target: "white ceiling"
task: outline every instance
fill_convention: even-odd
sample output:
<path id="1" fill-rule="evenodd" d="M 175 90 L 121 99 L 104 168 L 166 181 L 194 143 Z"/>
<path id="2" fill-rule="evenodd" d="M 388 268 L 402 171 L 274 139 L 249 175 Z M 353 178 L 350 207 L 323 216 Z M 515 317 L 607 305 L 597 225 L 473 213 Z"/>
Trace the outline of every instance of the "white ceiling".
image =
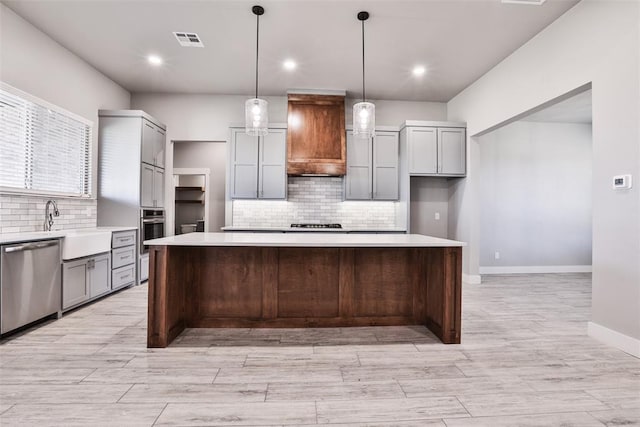
<path id="1" fill-rule="evenodd" d="M 171 1 L 115 0 L 3 0 L 4 4 L 131 92 L 170 92 L 236 94 L 250 95 L 254 89 L 255 57 L 255 18 L 250 7 L 257 3 L 265 7 L 266 13 L 260 18 L 260 95 L 285 95 L 287 89 L 297 88 L 346 90 L 353 97 L 361 97 L 361 26 L 355 15 L 362 10 L 370 11 L 371 17 L 365 24 L 367 97 L 375 99 L 427 101 L 447 101 L 486 72 L 573 6 L 580 0 L 549 0 L 540 6 L 504 4 L 499 0 L 354 1 L 350 0 L 273 0 L 255 1 L 175 0 Z M 172 31 L 196 32 L 204 42 L 205 48 L 182 48 L 173 36 Z M 153 52 L 163 57 L 166 62 L 161 68 L 150 68 L 144 57 Z M 300 65 L 294 73 L 284 71 L 281 64 L 285 58 L 294 58 Z M 425 65 L 428 70 L 424 77 L 417 79 L 410 74 L 415 64 Z"/>
<path id="2" fill-rule="evenodd" d="M 586 124 L 592 122 L 592 90 L 586 91 L 525 117 L 521 121 L 538 122 L 578 123 Z"/>

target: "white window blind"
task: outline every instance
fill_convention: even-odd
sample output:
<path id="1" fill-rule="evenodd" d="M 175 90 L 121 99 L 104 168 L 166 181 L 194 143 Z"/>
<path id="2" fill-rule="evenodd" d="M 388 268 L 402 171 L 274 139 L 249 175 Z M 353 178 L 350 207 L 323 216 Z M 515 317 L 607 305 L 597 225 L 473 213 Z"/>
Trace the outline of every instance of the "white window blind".
<path id="1" fill-rule="evenodd" d="M 71 113 L 17 90 L 8 90 L 9 86 L 3 84 L 0 88 L 0 189 L 9 191 L 42 194 L 51 194 L 84 197 L 89 197 L 91 192 L 91 123 Z"/>

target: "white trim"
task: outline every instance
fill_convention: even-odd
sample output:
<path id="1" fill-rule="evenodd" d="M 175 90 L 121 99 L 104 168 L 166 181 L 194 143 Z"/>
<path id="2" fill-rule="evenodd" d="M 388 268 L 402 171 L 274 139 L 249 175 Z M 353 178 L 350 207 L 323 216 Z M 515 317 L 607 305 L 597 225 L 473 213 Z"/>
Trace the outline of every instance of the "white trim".
<path id="1" fill-rule="evenodd" d="M 132 117 L 136 118 L 141 117 L 149 121 L 159 127 L 166 132 L 167 126 L 157 119 L 144 111 L 140 110 L 104 110 L 100 109 L 102 110 L 98 110 L 98 117 Z"/>
<path id="2" fill-rule="evenodd" d="M 462 274 L 462 279 L 463 283 L 471 284 L 475 285 L 477 284 L 481 284 L 481 276 L 479 275 L 474 275 L 463 273 Z"/>
<path id="3" fill-rule="evenodd" d="M 617 348 L 635 357 L 640 358 L 640 340 L 623 334 L 593 322 L 588 322 L 588 335 L 593 338 L 606 344 Z"/>
<path id="4" fill-rule="evenodd" d="M 487 266 L 479 268 L 479 273 L 488 275 L 495 274 L 525 274 L 548 273 L 587 273 L 592 272 L 592 265 L 558 265 L 556 266 Z"/>
<path id="5" fill-rule="evenodd" d="M 45 192 L 41 190 L 20 189 L 11 187 L 0 187 L 0 195 L 17 196 L 27 196 L 32 197 L 53 198 L 51 197 L 60 198 L 72 199 L 93 200 L 97 200 L 97 197 L 93 193 L 86 195 L 73 194 L 69 193 L 51 192 Z"/>
<path id="6" fill-rule="evenodd" d="M 174 182 L 172 190 L 174 195 L 173 208 L 173 229 L 175 230 L 177 224 L 175 224 L 175 182 L 177 177 L 181 175 L 204 175 L 205 179 L 204 192 L 204 205 L 203 203 L 204 214 L 205 232 L 209 232 L 210 223 L 209 212 L 210 182 L 210 168 L 174 168 L 173 171 Z"/>
<path id="7" fill-rule="evenodd" d="M 434 121 L 412 120 L 407 120 L 401 124 L 400 127 L 401 130 L 407 127 L 441 127 L 466 128 L 467 124 L 465 122 L 443 121 Z"/>
<path id="8" fill-rule="evenodd" d="M 57 112 L 86 125 L 90 127 L 91 132 L 90 137 L 93 137 L 93 121 L 89 120 L 86 118 L 42 99 L 21 90 L 2 81 L 0 81 L 0 89 L 5 90 L 13 95 L 21 97 L 28 101 L 39 105 L 50 110 Z"/>
<path id="9" fill-rule="evenodd" d="M 291 94 L 308 95 L 319 95 L 338 96 L 342 96 L 346 97 L 346 90 L 319 89 L 287 89 L 287 95 Z"/>

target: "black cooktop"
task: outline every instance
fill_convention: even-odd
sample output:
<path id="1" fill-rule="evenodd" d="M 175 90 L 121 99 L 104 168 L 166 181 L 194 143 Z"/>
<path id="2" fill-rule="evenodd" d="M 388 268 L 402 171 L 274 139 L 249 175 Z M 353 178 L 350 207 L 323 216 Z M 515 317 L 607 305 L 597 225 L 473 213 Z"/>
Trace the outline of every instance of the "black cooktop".
<path id="1" fill-rule="evenodd" d="M 302 223 L 298 224 L 291 224 L 291 228 L 325 228 L 336 229 L 340 229 L 342 228 L 341 224 L 327 224 L 307 223 Z"/>

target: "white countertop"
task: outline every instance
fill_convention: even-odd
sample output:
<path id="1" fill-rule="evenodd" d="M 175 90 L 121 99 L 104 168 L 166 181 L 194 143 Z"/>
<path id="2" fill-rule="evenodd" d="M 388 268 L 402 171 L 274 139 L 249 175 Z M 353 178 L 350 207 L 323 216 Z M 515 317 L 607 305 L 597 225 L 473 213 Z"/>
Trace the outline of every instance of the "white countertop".
<path id="1" fill-rule="evenodd" d="M 462 247 L 467 243 L 416 234 L 386 234 L 308 233 L 250 233 L 246 232 L 236 233 L 232 232 L 210 233 L 196 232 L 145 241 L 144 245 L 173 246 L 256 247 L 388 247 Z"/>
<path id="2" fill-rule="evenodd" d="M 406 229 L 397 227 L 395 228 L 315 228 L 281 227 L 266 227 L 244 226 L 226 226 L 221 228 L 223 231 L 262 232 L 322 232 L 345 233 L 373 233 L 382 232 L 405 233 Z"/>
<path id="3" fill-rule="evenodd" d="M 23 242 L 44 240 L 64 238 L 66 234 L 77 229 L 68 229 L 64 230 L 43 231 L 35 232 L 17 232 L 0 234 L 0 244 L 7 244 Z M 101 230 L 114 232 L 132 230 L 136 229 L 136 227 L 127 226 L 119 227 L 108 227 L 97 227 L 83 228 L 80 230 Z"/>

